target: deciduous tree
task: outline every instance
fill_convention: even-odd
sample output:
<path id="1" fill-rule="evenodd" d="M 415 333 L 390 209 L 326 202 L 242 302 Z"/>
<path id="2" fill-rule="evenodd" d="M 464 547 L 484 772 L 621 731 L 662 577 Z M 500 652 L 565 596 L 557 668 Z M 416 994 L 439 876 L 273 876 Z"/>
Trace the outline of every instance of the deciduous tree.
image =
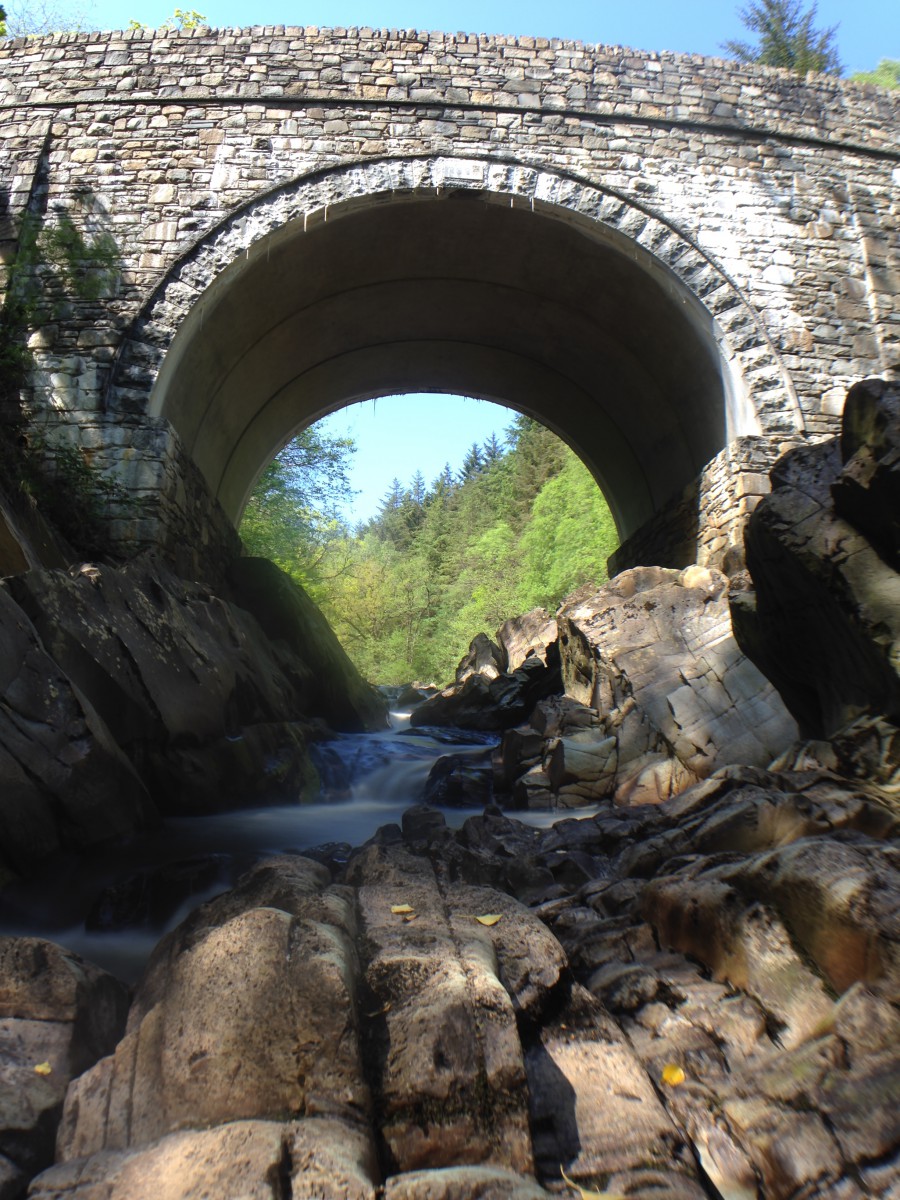
<path id="1" fill-rule="evenodd" d="M 900 60 L 882 59 L 873 71 L 855 73 L 850 76 L 851 80 L 857 82 L 874 84 L 878 86 L 890 89 L 900 89 Z"/>

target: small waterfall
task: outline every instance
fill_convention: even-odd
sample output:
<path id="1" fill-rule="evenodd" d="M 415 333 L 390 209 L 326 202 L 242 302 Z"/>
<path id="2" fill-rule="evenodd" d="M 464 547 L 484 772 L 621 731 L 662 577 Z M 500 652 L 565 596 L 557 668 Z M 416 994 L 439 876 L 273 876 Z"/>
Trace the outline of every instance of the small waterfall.
<path id="1" fill-rule="evenodd" d="M 246 808 L 207 816 L 166 818 L 161 829 L 128 846 L 57 857 L 28 881 L 10 885 L 0 893 L 0 932 L 51 939 L 133 983 L 156 942 L 197 906 L 229 888 L 256 859 L 285 851 L 301 852 L 325 845 L 349 848 L 366 843 L 381 825 L 400 822 L 404 809 L 421 802 L 426 780 L 435 761 L 444 753 L 481 753 L 498 739 L 495 735 L 450 730 L 408 729 L 408 713 L 399 712 L 391 730 L 376 733 L 339 735 L 310 748 L 322 781 L 320 798 L 314 803 Z M 447 824 L 458 825 L 476 809 L 446 809 Z"/>

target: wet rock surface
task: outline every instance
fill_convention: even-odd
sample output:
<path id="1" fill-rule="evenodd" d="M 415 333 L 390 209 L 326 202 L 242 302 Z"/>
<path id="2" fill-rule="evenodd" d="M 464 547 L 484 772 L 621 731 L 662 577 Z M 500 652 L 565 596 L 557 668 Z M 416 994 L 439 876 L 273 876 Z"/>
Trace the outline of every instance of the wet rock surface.
<path id="1" fill-rule="evenodd" d="M 57 1163 L 33 1181 L 33 1197 L 148 1197 L 160 1178 L 176 1180 L 162 1196 L 194 1197 L 220 1179 L 247 1196 L 482 1198 L 572 1194 L 565 1181 L 621 1196 L 891 1197 L 900 1183 L 900 1101 L 900 816 L 892 792 L 809 763 L 804 769 L 726 768 L 666 802 L 621 808 L 607 798 L 595 816 L 534 829 L 491 807 L 453 832 L 437 810 L 420 807 L 332 870 L 311 858 L 287 855 L 261 861 L 235 888 L 198 909 L 158 946 L 134 995 L 125 1032 L 114 1050 L 69 1085 L 57 1140 Z"/>

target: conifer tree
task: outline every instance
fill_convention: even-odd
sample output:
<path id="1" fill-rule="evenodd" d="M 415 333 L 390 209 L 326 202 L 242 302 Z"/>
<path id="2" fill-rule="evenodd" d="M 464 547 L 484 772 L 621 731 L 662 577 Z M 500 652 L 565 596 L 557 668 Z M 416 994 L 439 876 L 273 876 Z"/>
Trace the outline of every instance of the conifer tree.
<path id="1" fill-rule="evenodd" d="M 837 25 L 824 29 L 815 29 L 816 2 L 804 11 L 800 0 L 756 0 L 738 12 L 746 28 L 759 35 L 758 44 L 754 45 L 742 41 L 730 40 L 723 43 L 723 48 L 740 61 L 784 68 L 802 74 L 811 71 L 840 75 L 842 71 L 835 42 Z"/>

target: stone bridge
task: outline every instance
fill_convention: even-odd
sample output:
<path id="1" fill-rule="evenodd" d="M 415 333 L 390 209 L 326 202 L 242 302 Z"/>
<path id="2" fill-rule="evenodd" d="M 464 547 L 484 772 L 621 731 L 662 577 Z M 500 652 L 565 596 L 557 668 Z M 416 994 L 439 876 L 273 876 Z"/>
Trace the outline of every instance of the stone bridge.
<path id="1" fill-rule="evenodd" d="M 719 560 L 767 483 L 764 472 L 786 442 L 834 433 L 847 386 L 861 376 L 887 373 L 900 362 L 897 99 L 880 89 L 707 59 L 546 40 L 384 30 L 264 27 L 248 30 L 68 34 L 0 46 L 0 216 L 4 286 L 23 306 L 33 367 L 22 401 L 30 436 L 46 446 L 76 445 L 99 471 L 115 475 L 134 498 L 109 510 L 110 539 L 120 549 L 160 545 L 186 570 L 202 571 L 212 552 L 229 547 L 249 491 L 267 461 L 296 430 L 351 401 L 403 391 L 448 391 L 501 401 L 548 424 L 579 453 L 606 493 L 625 543 L 618 562 Z"/>

